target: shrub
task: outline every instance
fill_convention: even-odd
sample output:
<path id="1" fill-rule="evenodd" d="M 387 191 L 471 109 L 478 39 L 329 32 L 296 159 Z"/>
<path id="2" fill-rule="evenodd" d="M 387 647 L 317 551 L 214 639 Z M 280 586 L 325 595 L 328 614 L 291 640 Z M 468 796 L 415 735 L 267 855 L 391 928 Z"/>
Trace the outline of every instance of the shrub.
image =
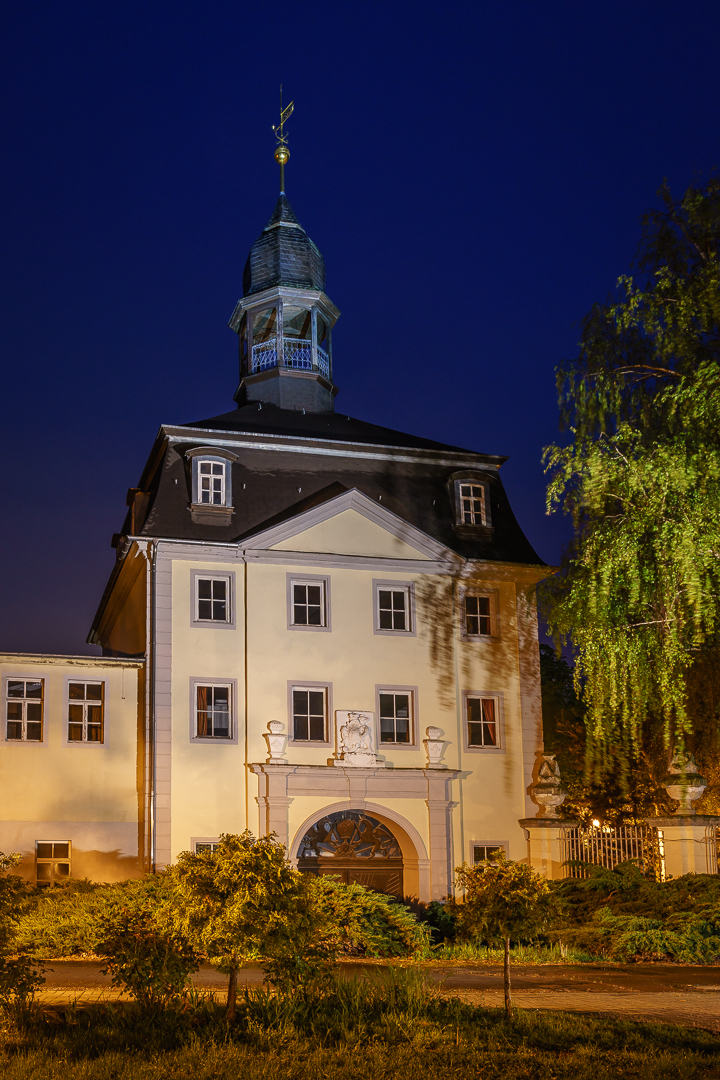
<path id="1" fill-rule="evenodd" d="M 102 974 L 110 973 L 112 985 L 124 987 L 145 1010 L 153 1011 L 178 997 L 188 987 L 188 976 L 199 968 L 199 959 L 193 948 L 180 934 L 160 931 L 152 915 L 145 911 L 131 910 L 126 908 L 104 923 L 104 936 L 97 946 L 108 959 Z"/>
<path id="2" fill-rule="evenodd" d="M 6 1005 L 12 1003 L 25 1004 L 45 981 L 42 970 L 18 940 L 17 928 L 19 920 L 30 902 L 30 890 L 26 883 L 16 875 L 8 874 L 8 870 L 17 865 L 21 857 L 16 853 L 5 855 L 0 852 L 0 1002 Z"/>
<path id="3" fill-rule="evenodd" d="M 317 913 L 318 931 L 324 934 L 326 943 L 331 952 L 356 952 L 374 957 L 408 956 L 429 948 L 430 933 L 407 907 L 393 898 L 373 891 L 355 883 L 347 885 L 335 877 L 322 875 L 308 877 L 308 886 L 311 899 Z"/>

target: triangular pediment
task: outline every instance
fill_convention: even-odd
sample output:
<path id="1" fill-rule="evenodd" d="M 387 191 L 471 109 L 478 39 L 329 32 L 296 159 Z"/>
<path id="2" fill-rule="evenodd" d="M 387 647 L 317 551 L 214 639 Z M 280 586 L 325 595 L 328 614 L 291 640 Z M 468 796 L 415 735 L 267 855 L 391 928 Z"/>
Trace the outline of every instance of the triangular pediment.
<path id="1" fill-rule="evenodd" d="M 442 544 L 353 488 L 348 491 L 246 540 L 245 544 L 252 548 L 278 551 L 380 558 L 397 560 L 428 561 L 453 558 L 453 554 Z"/>

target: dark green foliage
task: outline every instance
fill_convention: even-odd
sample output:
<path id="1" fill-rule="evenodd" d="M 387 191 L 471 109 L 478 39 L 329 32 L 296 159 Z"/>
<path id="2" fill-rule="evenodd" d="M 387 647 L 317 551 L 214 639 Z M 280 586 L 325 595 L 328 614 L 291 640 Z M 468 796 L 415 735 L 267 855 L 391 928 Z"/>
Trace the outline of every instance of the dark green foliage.
<path id="1" fill-rule="evenodd" d="M 720 878 L 706 875 L 688 875 L 662 883 L 645 877 L 632 863 L 623 863 L 612 870 L 588 865 L 586 879 L 567 880 L 556 887 L 565 911 L 563 929 L 551 929 L 547 938 L 605 959 L 620 961 L 656 960 L 661 959 L 686 963 L 709 963 L 720 959 Z"/>
<path id="2" fill-rule="evenodd" d="M 404 904 L 415 916 L 419 922 L 430 930 L 432 945 L 439 945 L 452 942 L 455 938 L 457 929 L 455 916 L 451 907 L 446 901 L 431 901 L 427 904 L 413 899 L 406 898 Z"/>

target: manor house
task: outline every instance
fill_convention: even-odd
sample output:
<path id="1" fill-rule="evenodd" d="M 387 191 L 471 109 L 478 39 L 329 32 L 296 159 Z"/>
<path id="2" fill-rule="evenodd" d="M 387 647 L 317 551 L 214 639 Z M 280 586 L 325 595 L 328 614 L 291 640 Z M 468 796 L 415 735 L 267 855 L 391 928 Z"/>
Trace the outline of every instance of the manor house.
<path id="1" fill-rule="evenodd" d="M 88 637 L 103 656 L 1 655 L 3 733 L 0 754 L 0 850 L 23 853 L 22 873 L 41 884 L 85 876 L 110 882 L 162 868 L 185 850 L 210 849 L 224 832 L 275 833 L 301 870 L 333 874 L 399 895 L 438 899 L 451 892 L 453 867 L 504 851 L 513 859 L 527 858 L 527 836 L 520 822 L 537 810 L 529 795 L 542 742 L 537 627 L 532 588 L 546 571 L 514 517 L 499 474 L 504 457 L 462 449 L 374 425 L 337 411 L 333 333 L 340 313 L 325 291 L 325 262 L 282 194 L 247 258 L 240 298 L 229 324 L 239 337 L 240 367 L 234 408 L 217 416 L 161 426 L 114 543 L 117 558 Z"/>

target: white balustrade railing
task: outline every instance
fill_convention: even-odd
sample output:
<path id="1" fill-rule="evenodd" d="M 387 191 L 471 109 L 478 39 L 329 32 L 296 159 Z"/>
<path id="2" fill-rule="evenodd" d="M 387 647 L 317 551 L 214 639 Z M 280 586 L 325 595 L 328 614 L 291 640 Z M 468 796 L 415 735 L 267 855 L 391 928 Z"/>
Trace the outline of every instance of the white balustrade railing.
<path id="1" fill-rule="evenodd" d="M 321 347 L 317 346 L 317 367 L 313 369 L 312 356 L 312 342 L 306 339 L 285 338 L 283 342 L 283 367 L 292 370 L 309 371 L 316 370 L 329 381 L 330 375 L 330 363 L 328 353 Z M 278 356 L 277 339 L 273 338 L 264 342 L 253 345 L 251 363 L 251 374 L 278 366 Z"/>

